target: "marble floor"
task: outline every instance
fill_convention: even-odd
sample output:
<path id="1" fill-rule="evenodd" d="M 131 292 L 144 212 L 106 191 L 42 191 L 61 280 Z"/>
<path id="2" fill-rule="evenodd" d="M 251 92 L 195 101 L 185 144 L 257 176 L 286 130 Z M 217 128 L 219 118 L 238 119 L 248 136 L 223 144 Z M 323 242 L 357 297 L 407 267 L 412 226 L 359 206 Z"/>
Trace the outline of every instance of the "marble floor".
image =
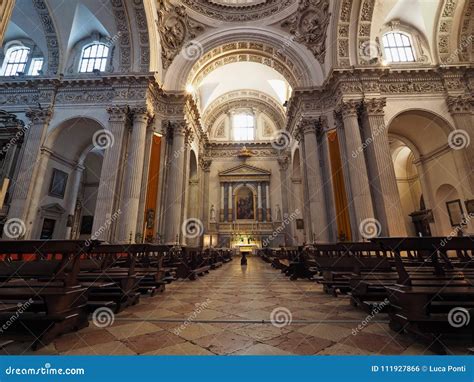
<path id="1" fill-rule="evenodd" d="M 410 337 L 393 332 L 388 328 L 386 315 L 380 314 L 369 319 L 370 323 L 363 327 L 362 322 L 368 318 L 367 313 L 351 307 L 346 296 L 333 297 L 323 293 L 321 286 L 307 280 L 292 281 L 258 258 L 250 256 L 247 267 L 242 267 L 237 259 L 195 281 L 176 281 L 169 285 L 164 293 L 153 297 L 144 296 L 138 305 L 129 308 L 115 316 L 113 324 L 101 328 L 91 322 L 88 328 L 60 337 L 51 344 L 32 354 L 24 344 L 14 344 L 1 350 L 7 354 L 123 355 L 141 354 L 146 355 L 321 355 L 327 354 L 352 355 L 383 354 L 431 354 L 424 345 L 415 343 Z"/>

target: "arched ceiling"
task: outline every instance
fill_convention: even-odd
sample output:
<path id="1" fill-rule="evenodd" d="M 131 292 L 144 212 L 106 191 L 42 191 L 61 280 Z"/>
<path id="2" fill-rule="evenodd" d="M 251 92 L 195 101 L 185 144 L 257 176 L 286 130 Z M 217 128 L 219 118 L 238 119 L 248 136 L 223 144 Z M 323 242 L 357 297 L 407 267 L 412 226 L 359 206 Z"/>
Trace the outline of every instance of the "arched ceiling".
<path id="1" fill-rule="evenodd" d="M 269 67 L 258 63 L 248 62 L 238 62 L 225 65 L 213 71 L 200 82 L 196 85 L 198 86 L 195 90 L 199 98 L 201 109 L 203 111 L 217 99 L 221 96 L 230 92 L 248 89 L 261 92 L 265 94 L 281 105 L 288 100 L 291 93 L 290 86 L 284 77 L 279 73 Z"/>

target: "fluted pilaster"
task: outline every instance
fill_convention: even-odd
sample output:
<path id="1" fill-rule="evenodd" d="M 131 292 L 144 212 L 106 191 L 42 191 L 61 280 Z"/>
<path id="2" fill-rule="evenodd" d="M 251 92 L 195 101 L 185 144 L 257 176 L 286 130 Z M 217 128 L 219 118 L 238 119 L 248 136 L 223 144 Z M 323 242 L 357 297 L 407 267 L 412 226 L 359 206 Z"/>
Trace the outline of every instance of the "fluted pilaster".
<path id="1" fill-rule="evenodd" d="M 132 110 L 133 118 L 133 122 L 129 146 L 129 150 L 125 168 L 125 180 L 122 201 L 122 213 L 120 221 L 120 228 L 118 240 L 123 243 L 136 241 L 136 222 L 137 222 L 145 159 L 144 155 L 145 151 L 147 128 L 151 116 L 146 108 L 137 108 Z"/>
<path id="2" fill-rule="evenodd" d="M 470 195 L 474 195 L 474 97 L 470 96 L 459 96 L 457 97 L 448 97 L 447 102 L 449 110 L 454 120 L 456 129 L 460 131 L 450 133 L 449 145 L 457 150 L 455 154 L 457 165 L 461 168 L 462 176 L 469 179 L 469 191 Z"/>
<path id="3" fill-rule="evenodd" d="M 40 178 L 38 176 L 39 170 L 48 164 L 44 160 L 40 160 L 41 152 L 41 147 L 44 141 L 48 126 L 53 114 L 52 109 L 47 109 L 30 109 L 26 114 L 30 121 L 28 134 L 26 138 L 23 155 L 19 169 L 17 178 L 14 184 L 14 188 L 11 205 L 9 211 L 9 218 L 17 218 L 23 220 L 27 227 L 27 232 L 24 238 L 31 238 L 31 228 L 37 213 L 37 206 L 30 210 L 30 205 L 38 205 L 37 200 L 40 196 L 36 196 L 35 203 L 32 199 L 33 190 L 41 189 L 44 181 L 44 176 Z"/>
<path id="4" fill-rule="evenodd" d="M 394 167 L 391 155 L 387 129 L 385 125 L 384 116 L 384 109 L 386 105 L 386 98 L 366 99 L 363 104 L 364 108 L 363 112 L 364 118 L 365 145 L 368 163 L 369 176 L 374 203 L 375 215 L 382 228 L 380 234 L 384 236 L 402 237 L 407 235 Z"/>
<path id="5" fill-rule="evenodd" d="M 349 202 L 352 231 L 355 240 L 363 240 L 360 230 L 360 224 L 366 219 L 374 219 L 374 211 L 372 203 L 368 173 L 363 148 L 358 116 L 360 105 L 360 101 L 355 100 L 340 103 L 336 111 L 336 118 L 342 120 L 338 125 L 341 132 L 337 135 L 341 138 L 342 156 L 342 163 L 344 174 L 346 190 Z"/>
<path id="6" fill-rule="evenodd" d="M 166 219 L 165 223 L 166 231 L 166 243 L 175 243 L 177 238 L 182 239 L 181 227 L 184 210 L 186 175 L 185 166 L 190 136 L 190 132 L 185 121 L 173 121 L 169 123 L 173 132 L 173 140 L 172 151 L 168 159 L 169 171 L 167 194 L 166 213 Z"/>
<path id="7" fill-rule="evenodd" d="M 124 149 L 123 142 L 127 124 L 129 110 L 127 106 L 114 106 L 107 109 L 109 116 L 109 123 L 108 130 L 98 133 L 105 137 L 107 142 L 103 147 L 105 150 L 100 179 L 92 234 L 94 238 L 110 242 L 115 241 L 112 237 L 112 227 L 117 217 L 120 217 L 123 212 L 117 205 L 119 192 L 118 187 L 118 183 L 123 155 Z"/>
<path id="8" fill-rule="evenodd" d="M 317 138 L 319 124 L 319 120 L 315 119 L 304 119 L 301 123 L 300 128 L 304 136 L 304 160 L 306 167 L 309 206 L 311 218 L 309 228 L 311 233 L 309 239 L 316 241 L 328 241 L 328 227 L 326 209 L 324 194 L 324 180 L 322 176 L 321 161 Z"/>

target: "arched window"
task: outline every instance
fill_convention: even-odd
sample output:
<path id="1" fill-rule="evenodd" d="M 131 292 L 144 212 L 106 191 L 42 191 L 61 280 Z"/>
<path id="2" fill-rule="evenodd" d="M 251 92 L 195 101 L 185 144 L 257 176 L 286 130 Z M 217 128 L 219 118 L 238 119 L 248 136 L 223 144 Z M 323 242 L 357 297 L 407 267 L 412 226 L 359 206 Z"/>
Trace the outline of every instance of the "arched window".
<path id="1" fill-rule="evenodd" d="M 232 120 L 233 137 L 235 141 L 251 141 L 255 140 L 255 118 L 252 114 L 248 113 L 239 113 L 233 115 Z"/>
<path id="2" fill-rule="evenodd" d="M 83 50 L 79 70 L 80 73 L 90 73 L 96 70 L 105 71 L 107 63 L 109 52 L 109 48 L 106 44 L 100 43 L 95 43 L 85 47 Z"/>
<path id="3" fill-rule="evenodd" d="M 27 65 L 30 51 L 30 49 L 26 47 L 22 46 L 14 46 L 7 50 L 3 66 L 0 74 L 3 76 L 14 76 L 20 73 L 24 73 Z"/>
<path id="4" fill-rule="evenodd" d="M 404 62 L 415 62 L 415 57 L 413 49 L 410 38 L 407 34 L 402 33 L 398 32 L 389 32 L 384 35 L 382 40 L 384 49 L 385 57 L 386 61 L 391 63 Z"/>

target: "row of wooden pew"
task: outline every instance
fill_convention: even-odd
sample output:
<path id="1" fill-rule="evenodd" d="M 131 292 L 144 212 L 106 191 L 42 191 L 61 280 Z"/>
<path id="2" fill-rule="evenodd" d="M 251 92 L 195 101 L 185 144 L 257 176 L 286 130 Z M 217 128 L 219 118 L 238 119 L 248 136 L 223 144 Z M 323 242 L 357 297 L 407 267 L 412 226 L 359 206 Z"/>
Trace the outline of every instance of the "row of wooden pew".
<path id="1" fill-rule="evenodd" d="M 411 333 L 430 344 L 433 350 L 441 353 L 447 349 L 443 342 L 445 338 L 462 340 L 474 346 L 474 237 L 433 237 L 431 238 L 375 238 L 371 242 L 355 243 L 318 244 L 302 248 L 284 248 L 277 250 L 264 249 L 260 253 L 262 258 L 286 274 L 292 279 L 307 278 L 322 284 L 325 292 L 333 295 L 348 294 L 352 305 L 366 310 L 369 314 L 382 311 L 389 314 L 390 328 L 396 331 Z"/>
<path id="2" fill-rule="evenodd" d="M 165 290 L 165 285 L 178 278 L 193 279 L 212 268 L 216 268 L 232 258 L 232 253 L 220 249 L 205 250 L 149 244 L 105 245 L 97 241 L 0 241 L 0 342 L 17 341 L 30 341 L 34 350 L 48 344 L 57 337 L 65 333 L 78 330 L 89 325 L 89 314 L 100 308 L 116 313 L 138 303 L 141 295 L 154 295 Z"/>

